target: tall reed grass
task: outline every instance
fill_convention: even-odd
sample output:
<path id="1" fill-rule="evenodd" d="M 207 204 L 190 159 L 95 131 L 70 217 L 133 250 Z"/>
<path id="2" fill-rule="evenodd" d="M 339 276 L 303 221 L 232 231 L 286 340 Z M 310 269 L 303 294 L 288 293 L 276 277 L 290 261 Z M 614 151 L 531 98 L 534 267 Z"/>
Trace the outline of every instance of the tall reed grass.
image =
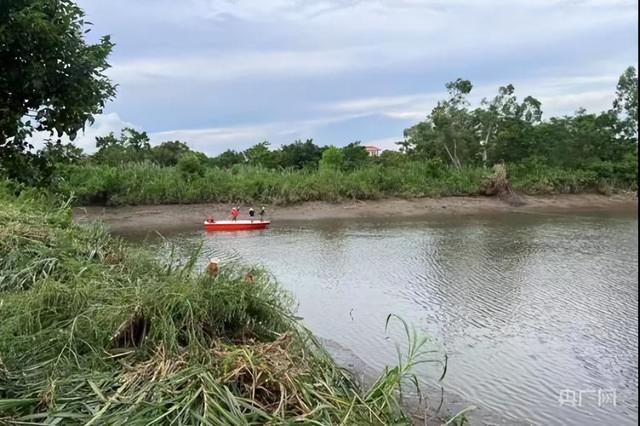
<path id="1" fill-rule="evenodd" d="M 171 424 L 181 425 L 326 424 L 411 424 L 400 403 L 402 387 L 415 381 L 410 369 L 417 363 L 441 361 L 426 349 L 424 340 L 413 337 L 409 352 L 395 368 L 387 369 L 369 390 L 361 388 L 348 373 L 336 365 L 313 336 L 293 317 L 290 299 L 265 272 L 252 271 L 255 280 L 247 282 L 244 269 L 226 264 L 216 278 L 202 273 L 195 266 L 200 255 L 196 250 L 186 262 L 170 258 L 159 264 L 148 252 L 130 247 L 100 227 L 73 225 L 67 205 L 56 205 L 43 196 L 24 194 L 16 199 L 0 188 L 0 424 L 124 425 Z"/>
<path id="2" fill-rule="evenodd" d="M 407 161 L 397 165 L 372 164 L 352 171 L 343 171 L 324 168 L 309 170 L 277 170 L 236 164 L 232 169 L 205 168 L 203 174 L 185 175 L 175 167 L 162 167 L 152 163 L 131 163 L 116 167 L 88 163 L 64 168 L 53 187 L 55 191 L 66 196 L 75 195 L 77 204 L 124 205 L 172 204 L 208 202 L 227 203 L 262 203 L 289 204 L 311 201 L 337 202 L 352 199 L 377 199 L 387 197 L 430 197 L 475 195 L 482 194 L 483 177 L 492 173 L 490 169 L 478 168 L 453 169 L 438 162 Z M 524 193 L 536 194 L 590 192 L 613 192 L 619 190 L 637 190 L 637 167 L 636 163 L 612 164 L 603 162 L 583 169 L 559 169 L 537 164 L 517 164 L 508 166 L 509 176 L 514 189 Z"/>

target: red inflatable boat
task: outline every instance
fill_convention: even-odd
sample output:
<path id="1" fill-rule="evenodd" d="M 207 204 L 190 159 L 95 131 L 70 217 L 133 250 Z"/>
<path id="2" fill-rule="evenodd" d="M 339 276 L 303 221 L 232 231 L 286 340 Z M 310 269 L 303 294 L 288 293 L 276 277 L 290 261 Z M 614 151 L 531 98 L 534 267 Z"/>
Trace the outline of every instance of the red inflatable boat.
<path id="1" fill-rule="evenodd" d="M 213 221 L 204 220 L 204 227 L 206 231 L 230 231 L 253 230 L 266 229 L 269 225 L 271 221 L 249 220 L 239 220 L 235 221 L 229 220 Z"/>

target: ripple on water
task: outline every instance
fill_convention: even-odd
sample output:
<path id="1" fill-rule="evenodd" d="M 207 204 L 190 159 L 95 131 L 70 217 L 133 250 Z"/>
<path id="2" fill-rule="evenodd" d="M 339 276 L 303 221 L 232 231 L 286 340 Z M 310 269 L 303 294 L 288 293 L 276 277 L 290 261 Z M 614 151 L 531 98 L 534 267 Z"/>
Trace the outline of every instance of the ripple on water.
<path id="1" fill-rule="evenodd" d="M 277 227 L 261 233 L 208 234 L 203 238 L 205 256 L 266 266 L 297 299 L 305 324 L 321 337 L 328 338 L 375 369 L 396 361 L 393 340 L 403 340 L 401 331 L 391 333 L 393 339 L 387 340 L 383 324 L 389 312 L 397 313 L 448 349 L 450 363 L 444 387 L 470 403 L 509 419 L 499 424 L 635 424 L 637 420 L 638 328 L 638 253 L 636 219 L 541 217 L 524 216 L 420 221 L 367 224 L 340 221 Z M 558 398 L 561 390 L 617 389 L 617 405 L 598 406 L 592 397 L 579 408 L 561 407 Z M 174 239 L 179 246 L 194 247 L 204 236 L 200 233 L 191 233 Z M 433 365 L 418 370 L 420 375 L 434 377 Z"/>

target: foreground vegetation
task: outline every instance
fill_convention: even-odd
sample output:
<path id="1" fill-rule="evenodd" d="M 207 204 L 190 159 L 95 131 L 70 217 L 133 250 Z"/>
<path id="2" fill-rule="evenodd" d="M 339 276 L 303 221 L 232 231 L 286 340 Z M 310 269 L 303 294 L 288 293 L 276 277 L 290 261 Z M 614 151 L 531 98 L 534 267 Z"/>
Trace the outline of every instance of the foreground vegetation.
<path id="1" fill-rule="evenodd" d="M 244 269 L 224 264 L 217 278 L 198 272 L 198 252 L 181 264 L 172 259 L 157 264 L 147 252 L 129 247 L 100 227 L 72 225 L 68 205 L 55 207 L 49 200 L 24 194 L 19 198 L 0 190 L 0 423 L 15 424 L 209 424 L 213 425 L 281 423 L 330 424 L 410 424 L 400 406 L 398 391 L 401 384 L 409 379 L 412 364 L 425 358 L 421 341 L 414 340 L 407 360 L 397 367 L 386 371 L 369 390 L 363 392 L 347 373 L 338 368 L 307 331 L 296 322 L 289 308 L 289 299 L 266 274 L 253 269 L 249 280 Z"/>

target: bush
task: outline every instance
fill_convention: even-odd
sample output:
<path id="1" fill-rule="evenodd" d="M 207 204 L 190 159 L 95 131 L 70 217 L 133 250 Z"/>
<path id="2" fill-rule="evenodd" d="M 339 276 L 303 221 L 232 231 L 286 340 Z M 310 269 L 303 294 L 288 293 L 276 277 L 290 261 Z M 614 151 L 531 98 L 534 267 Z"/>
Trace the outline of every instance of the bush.
<path id="1" fill-rule="evenodd" d="M 323 152 L 321 161 L 320 162 L 320 168 L 339 170 L 343 169 L 345 160 L 344 154 L 342 150 L 333 146 L 328 148 Z"/>
<path id="2" fill-rule="evenodd" d="M 198 176 L 200 177 L 204 175 L 204 166 L 200 158 L 197 154 L 193 153 L 188 153 L 180 156 L 177 163 L 177 167 L 184 179 L 189 181 L 193 179 Z"/>

